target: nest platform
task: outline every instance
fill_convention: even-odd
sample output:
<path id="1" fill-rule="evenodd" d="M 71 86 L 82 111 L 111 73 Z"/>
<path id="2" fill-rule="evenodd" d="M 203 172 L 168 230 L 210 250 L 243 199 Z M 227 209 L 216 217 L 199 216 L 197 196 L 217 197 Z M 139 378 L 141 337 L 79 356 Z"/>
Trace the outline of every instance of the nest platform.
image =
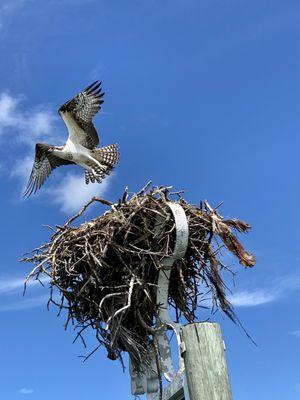
<path id="1" fill-rule="evenodd" d="M 85 330 L 93 330 L 98 344 L 86 357 L 87 358 L 101 346 L 105 346 L 109 358 L 122 360 L 122 352 L 127 351 L 137 368 L 149 361 L 149 350 L 153 345 L 153 335 L 155 331 L 158 312 L 156 297 L 158 273 L 162 267 L 162 260 L 173 252 L 176 232 L 174 220 L 166 201 L 178 202 L 183 208 L 187 216 L 189 228 L 189 238 L 188 247 L 185 257 L 177 261 L 172 268 L 169 287 L 169 304 L 175 311 L 176 320 L 195 322 L 201 313 L 202 302 L 210 296 L 212 309 L 219 308 L 234 321 L 237 321 L 234 311 L 226 296 L 226 287 L 222 278 L 223 271 L 229 269 L 221 261 L 225 248 L 236 256 L 240 264 L 246 267 L 252 267 L 255 263 L 255 258 L 244 249 L 236 236 L 236 232 L 242 233 L 249 231 L 250 225 L 237 219 L 225 219 L 206 202 L 201 202 L 199 206 L 187 203 L 182 196 L 182 192 L 172 192 L 172 187 L 156 187 L 150 188 L 148 183 L 140 192 L 129 195 L 126 189 L 118 203 L 112 203 L 106 200 L 94 197 L 82 209 L 63 226 L 57 226 L 49 242 L 36 249 L 21 261 L 35 263 L 34 268 L 27 278 L 41 280 L 47 277 L 50 289 L 48 305 L 53 304 L 58 308 L 59 314 L 66 316 L 65 328 L 72 324 L 76 331 L 75 341 L 80 338 L 85 346 Z M 74 226 L 75 221 L 93 204 L 98 202 L 107 206 L 108 210 L 101 215 L 78 226 Z"/>

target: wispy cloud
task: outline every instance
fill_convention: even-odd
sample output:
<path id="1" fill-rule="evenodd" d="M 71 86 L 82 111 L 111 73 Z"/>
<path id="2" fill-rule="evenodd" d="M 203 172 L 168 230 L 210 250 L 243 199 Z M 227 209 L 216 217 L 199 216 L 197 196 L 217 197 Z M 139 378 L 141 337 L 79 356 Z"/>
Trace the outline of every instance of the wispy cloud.
<path id="1" fill-rule="evenodd" d="M 34 154 L 34 146 L 36 142 L 44 140 L 49 142 L 54 141 L 58 143 L 59 139 L 57 135 L 58 129 L 57 127 L 58 117 L 45 106 L 34 107 L 27 109 L 24 108 L 24 97 L 20 96 L 13 96 L 6 92 L 0 93 L 0 138 L 9 138 L 9 143 L 13 142 L 17 144 L 21 145 L 17 162 L 14 158 L 11 168 L 11 177 L 20 179 L 22 192 L 26 184 L 33 164 Z"/>
<path id="2" fill-rule="evenodd" d="M 239 307 L 251 307 L 260 305 L 272 302 L 276 299 L 276 296 L 272 293 L 262 290 L 255 290 L 253 291 L 241 291 L 229 296 L 229 300 L 234 306 Z"/>
<path id="3" fill-rule="evenodd" d="M 23 106 L 24 97 L 20 96 L 15 97 L 6 92 L 2 92 L 0 95 L 0 135 L 8 134 L 21 143 L 32 147 L 38 139 L 57 139 L 57 135 L 55 134 L 58 117 L 45 106 L 34 107 L 26 110 Z"/>
<path id="4" fill-rule="evenodd" d="M 68 214 L 74 212 L 78 211 L 92 196 L 103 196 L 107 190 L 113 176 L 113 175 L 108 176 L 101 184 L 94 184 L 86 185 L 82 173 L 81 175 L 77 175 L 70 173 L 64 177 L 56 187 L 47 191 L 52 197 L 54 202 L 59 205 L 61 211 Z"/>
<path id="5" fill-rule="evenodd" d="M 6 92 L 0 93 L 0 138 L 9 138 L 9 143 L 13 142 L 21 145 L 17 162 L 15 159 L 11 168 L 11 177 L 20 179 L 22 191 L 26 184 L 33 164 L 34 156 L 34 147 L 36 142 L 44 140 L 49 142 L 54 141 L 59 142 L 57 125 L 58 117 L 45 106 L 41 106 L 27 109 L 24 108 L 24 97 L 20 96 L 13 96 Z"/>
<path id="6" fill-rule="evenodd" d="M 27 184 L 31 171 L 33 165 L 34 157 L 34 153 L 32 150 L 32 154 L 19 159 L 18 162 L 16 162 L 14 167 L 12 168 L 11 175 L 12 178 L 19 178 L 21 182 L 21 189 L 22 193 L 23 193 Z"/>
<path id="7" fill-rule="evenodd" d="M 1 277 L 0 280 L 0 312 L 15 311 L 29 309 L 41 306 L 46 305 L 49 298 L 49 295 L 41 295 L 30 297 L 24 297 L 22 296 L 24 285 L 24 277 L 15 277 L 5 278 Z M 32 288 L 34 287 L 39 288 L 43 288 L 39 281 L 35 280 L 28 281 L 28 288 Z M 42 283 L 45 284 L 50 281 L 47 277 L 41 279 Z"/>
<path id="8" fill-rule="evenodd" d="M 20 11 L 20 8 L 27 4 L 34 2 L 36 0 L 9 0 L 1 2 L 0 9 L 0 29 L 4 27 L 6 21 L 6 24 L 15 14 L 15 13 Z"/>
<path id="9" fill-rule="evenodd" d="M 49 296 L 47 295 L 43 295 L 34 297 L 26 299 L 22 297 L 19 301 L 9 302 L 5 303 L 1 302 L 0 307 L 0 312 L 9 312 L 22 310 L 34 308 L 46 305 L 48 300 L 49 300 Z"/>
<path id="10" fill-rule="evenodd" d="M 34 391 L 34 389 L 29 389 L 25 387 L 21 388 L 18 392 L 20 394 L 24 395 L 28 394 L 32 394 Z"/>
<path id="11" fill-rule="evenodd" d="M 300 338 L 300 330 L 296 330 L 296 331 L 291 332 L 292 335 L 297 337 Z"/>
<path id="12" fill-rule="evenodd" d="M 13 278 L 0 278 L 0 294 L 9 294 L 17 291 L 21 291 L 22 290 L 24 286 L 24 282 L 25 278 L 15 277 Z M 27 286 L 35 286 L 39 285 L 41 286 L 40 282 L 36 280 L 32 280 L 28 282 Z M 46 283 L 50 280 L 48 279 L 44 279 L 43 278 L 42 283 Z"/>
<path id="13" fill-rule="evenodd" d="M 12 278 L 6 279 L 0 278 L 0 293 L 2 294 L 6 294 L 21 289 L 24 285 L 24 280 L 19 278 L 11 279 Z"/>
<path id="14" fill-rule="evenodd" d="M 278 300 L 282 298 L 295 291 L 300 290 L 300 274 L 295 274 L 292 276 L 288 276 L 282 277 L 275 282 L 269 288 L 259 289 L 256 288 L 252 289 L 248 288 L 244 290 L 238 291 L 229 296 L 228 297 L 230 302 L 236 307 L 252 307 L 261 305 L 273 302 Z"/>

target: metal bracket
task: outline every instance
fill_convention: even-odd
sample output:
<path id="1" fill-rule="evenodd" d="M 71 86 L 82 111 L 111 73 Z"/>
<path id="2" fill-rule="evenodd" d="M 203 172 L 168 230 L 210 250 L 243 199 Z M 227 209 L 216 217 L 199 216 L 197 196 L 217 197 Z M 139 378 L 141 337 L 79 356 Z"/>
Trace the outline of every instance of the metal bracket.
<path id="1" fill-rule="evenodd" d="M 178 347 L 178 370 L 177 374 L 181 374 L 184 370 L 184 364 L 182 356 L 184 350 L 184 345 L 181 339 L 180 332 L 181 325 L 173 321 L 169 313 L 168 306 L 168 300 L 169 280 L 172 267 L 175 261 L 184 257 L 187 249 L 189 233 L 187 217 L 184 210 L 180 204 L 171 202 L 166 202 L 171 211 L 175 220 L 176 232 L 176 236 L 175 247 L 172 255 L 164 258 L 161 262 L 163 267 L 159 272 L 157 294 L 157 303 L 159 306 L 157 326 L 159 329 L 155 335 L 156 340 L 158 345 L 161 358 L 161 366 L 163 374 L 168 381 L 171 381 L 175 375 L 175 371 L 172 359 L 171 350 L 167 333 L 167 327 L 171 328 L 174 332 L 176 336 Z M 130 370 L 131 376 L 132 395 L 137 395 L 147 393 L 147 399 L 150 400 L 155 396 L 158 390 L 158 377 L 156 369 L 155 359 L 153 354 L 152 366 L 154 368 L 150 377 L 149 375 L 143 376 L 135 374 L 131 366 Z"/>
<path id="2" fill-rule="evenodd" d="M 158 279 L 157 302 L 159 305 L 159 309 L 158 322 L 162 325 L 162 329 L 155 335 L 159 347 L 161 358 L 162 370 L 167 380 L 170 381 L 173 377 L 175 373 L 171 355 L 171 351 L 166 331 L 166 326 L 168 326 L 175 332 L 176 337 L 179 350 L 181 344 L 180 329 L 181 325 L 173 321 L 169 313 L 168 306 L 168 298 L 169 280 L 172 267 L 175 261 L 184 257 L 187 249 L 189 232 L 188 227 L 188 223 L 185 212 L 180 204 L 168 202 L 167 204 L 171 210 L 175 219 L 176 231 L 176 239 L 174 251 L 172 255 L 162 260 L 162 265 L 167 268 L 160 271 Z M 184 368 L 183 360 L 179 352 L 179 372 L 181 372 Z"/>

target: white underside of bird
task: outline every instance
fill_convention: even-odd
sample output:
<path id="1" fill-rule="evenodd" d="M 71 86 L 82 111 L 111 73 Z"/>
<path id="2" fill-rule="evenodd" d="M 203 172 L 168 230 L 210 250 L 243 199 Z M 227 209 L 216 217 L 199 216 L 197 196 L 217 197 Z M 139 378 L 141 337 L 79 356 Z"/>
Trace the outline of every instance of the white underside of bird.
<path id="1" fill-rule="evenodd" d="M 101 167 L 105 168 L 105 166 L 103 165 L 93 157 L 89 149 L 86 148 L 80 144 L 72 141 L 71 139 L 68 139 L 66 143 L 61 150 L 57 149 L 52 150 L 53 154 L 63 159 L 67 160 L 71 160 L 78 165 L 91 172 L 95 169 L 93 167 Z"/>
<path id="2" fill-rule="evenodd" d="M 79 143 L 79 139 L 84 133 L 72 119 L 67 115 L 62 114 L 62 118 L 66 124 L 69 135 L 67 141 L 61 150 L 57 148 L 52 150 L 53 154 L 66 160 L 71 160 L 85 169 L 91 172 L 93 171 L 92 165 L 95 164 L 95 166 L 101 167 L 101 165 L 92 155 L 91 150 L 83 146 Z"/>

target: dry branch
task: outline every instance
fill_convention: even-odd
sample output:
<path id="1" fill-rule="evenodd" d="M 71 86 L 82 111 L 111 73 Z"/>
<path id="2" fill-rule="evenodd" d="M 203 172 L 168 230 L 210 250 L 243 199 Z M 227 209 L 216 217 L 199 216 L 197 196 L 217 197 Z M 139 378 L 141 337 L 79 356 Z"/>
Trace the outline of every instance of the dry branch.
<path id="1" fill-rule="evenodd" d="M 138 368 L 149 361 L 149 349 L 155 347 L 153 340 L 158 309 L 156 301 L 156 286 L 162 258 L 172 254 L 175 240 L 175 224 L 171 213 L 165 202 L 174 195 L 186 212 L 189 225 L 189 241 L 187 253 L 184 258 L 176 262 L 171 272 L 169 292 L 169 304 L 175 308 L 177 319 L 183 317 L 189 322 L 196 321 L 196 311 L 209 292 L 214 306 L 220 307 L 233 321 L 237 321 L 232 307 L 226 297 L 224 283 L 221 276 L 223 265 L 219 258 L 220 250 L 224 246 L 237 257 L 242 265 L 252 267 L 255 262 L 254 257 L 245 251 L 232 231 L 245 232 L 251 227 L 242 221 L 231 219 L 226 220 L 214 209 L 205 201 L 200 208 L 189 204 L 181 197 L 182 191 L 170 193 L 171 187 L 162 187 L 149 189 L 150 182 L 143 189 L 129 198 L 127 189 L 117 204 L 94 197 L 73 217 L 63 226 L 58 226 L 50 241 L 34 251 L 30 256 L 21 260 L 34 263 L 35 267 L 26 279 L 39 279 L 44 275 L 50 277 L 50 293 L 49 304 L 55 304 L 61 313 L 62 309 L 67 310 L 66 328 L 71 320 L 77 330 L 76 339 L 81 338 L 84 344 L 83 333 L 88 329 L 92 329 L 99 343 L 89 356 L 101 345 L 105 346 L 109 358 L 122 360 L 122 352 L 127 351 Z M 70 226 L 93 202 L 99 202 L 111 208 L 103 214 L 77 227 Z M 60 295 L 59 302 L 54 296 L 54 287 Z"/>

